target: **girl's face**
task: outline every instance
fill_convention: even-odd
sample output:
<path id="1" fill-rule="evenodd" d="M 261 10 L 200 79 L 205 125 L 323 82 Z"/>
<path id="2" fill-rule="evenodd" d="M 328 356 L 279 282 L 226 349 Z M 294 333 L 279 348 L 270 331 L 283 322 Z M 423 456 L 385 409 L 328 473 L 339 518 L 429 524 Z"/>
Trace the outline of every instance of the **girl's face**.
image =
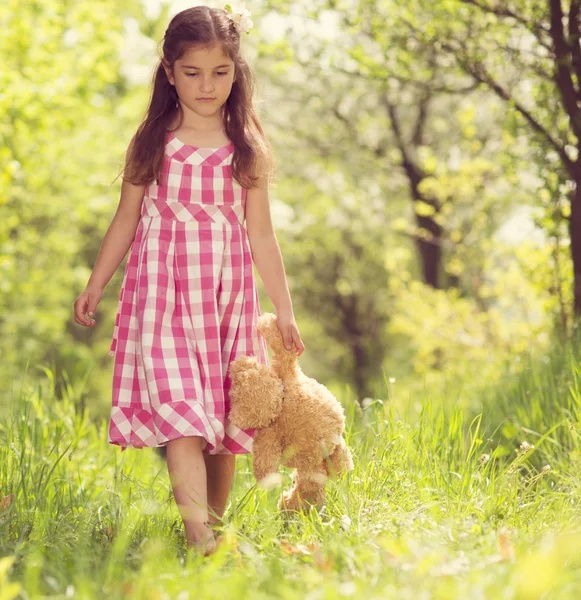
<path id="1" fill-rule="evenodd" d="M 215 44 L 208 48 L 201 49 L 191 48 L 179 59 L 174 62 L 173 74 L 164 63 L 169 82 L 175 86 L 180 102 L 188 108 L 201 116 L 208 117 L 216 113 L 226 101 L 230 93 L 234 80 L 235 70 L 233 61 L 223 53 L 221 44 Z"/>

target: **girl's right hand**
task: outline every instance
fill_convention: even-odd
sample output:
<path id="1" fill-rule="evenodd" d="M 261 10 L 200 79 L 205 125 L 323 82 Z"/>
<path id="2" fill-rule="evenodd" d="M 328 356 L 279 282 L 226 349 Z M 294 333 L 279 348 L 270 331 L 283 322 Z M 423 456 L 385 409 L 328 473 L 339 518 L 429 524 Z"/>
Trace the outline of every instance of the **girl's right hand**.
<path id="1" fill-rule="evenodd" d="M 79 324 L 85 326 L 93 326 L 96 321 L 91 317 L 94 315 L 96 308 L 102 297 L 102 290 L 88 287 L 79 295 L 74 304 L 74 320 Z M 90 318 L 85 317 L 87 313 Z"/>

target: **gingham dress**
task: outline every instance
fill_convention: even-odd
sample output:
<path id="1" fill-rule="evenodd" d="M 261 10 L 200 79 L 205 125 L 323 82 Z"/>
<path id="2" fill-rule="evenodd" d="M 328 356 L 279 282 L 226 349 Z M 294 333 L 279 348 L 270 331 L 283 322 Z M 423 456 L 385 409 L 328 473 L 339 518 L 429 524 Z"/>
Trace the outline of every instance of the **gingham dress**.
<path id="1" fill-rule="evenodd" d="M 139 448 L 165 445 L 169 440 L 189 436 L 203 436 L 202 449 L 207 454 L 250 453 L 255 429 L 241 430 L 228 421 L 230 380 L 227 374 L 229 363 L 240 355 L 254 355 L 264 364 L 269 364 L 266 343 L 256 326 L 260 310 L 247 233 L 244 225 L 246 192 L 232 177 L 231 168 L 234 146 L 231 142 L 220 149 L 198 148 L 183 143 L 167 131 L 162 182 L 146 186 L 140 219 L 127 261 L 109 354 L 114 356 L 111 410 L 108 439 L 111 444 Z"/>

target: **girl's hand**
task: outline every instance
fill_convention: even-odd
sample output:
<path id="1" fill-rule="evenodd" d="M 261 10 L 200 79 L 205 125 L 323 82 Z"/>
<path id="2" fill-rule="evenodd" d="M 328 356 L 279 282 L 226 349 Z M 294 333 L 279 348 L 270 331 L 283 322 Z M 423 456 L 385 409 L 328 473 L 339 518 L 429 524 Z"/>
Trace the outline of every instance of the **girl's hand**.
<path id="1" fill-rule="evenodd" d="M 79 295 L 74 304 L 74 320 L 79 324 L 85 326 L 93 326 L 96 322 L 92 317 L 94 314 L 97 306 L 101 299 L 102 293 L 101 289 L 88 287 Z M 89 318 L 84 317 L 88 312 Z"/>
<path id="2" fill-rule="evenodd" d="M 287 350 L 291 350 L 293 343 L 299 357 L 304 351 L 304 346 L 293 313 L 288 311 L 281 311 L 277 316 L 277 324 L 282 336 L 284 345 Z"/>

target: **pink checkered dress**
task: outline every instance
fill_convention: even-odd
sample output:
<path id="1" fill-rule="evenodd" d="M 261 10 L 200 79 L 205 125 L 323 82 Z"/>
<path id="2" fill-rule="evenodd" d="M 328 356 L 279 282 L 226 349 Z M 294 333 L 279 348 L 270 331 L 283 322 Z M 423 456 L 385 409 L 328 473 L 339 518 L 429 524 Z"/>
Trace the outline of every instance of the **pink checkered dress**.
<path id="1" fill-rule="evenodd" d="M 146 186 L 140 219 L 127 261 L 109 354 L 115 356 L 108 442 L 124 447 L 158 447 L 173 439 L 189 436 L 203 436 L 203 452 L 210 454 L 251 453 L 254 430 L 241 430 L 228 421 L 230 380 L 227 374 L 229 363 L 240 355 L 254 355 L 264 364 L 269 364 L 265 340 L 255 327 L 260 309 L 247 233 L 244 227 L 246 192 L 232 177 L 231 168 L 234 147 L 232 143 L 218 149 L 198 148 L 183 143 L 168 131 L 161 184 Z"/>

